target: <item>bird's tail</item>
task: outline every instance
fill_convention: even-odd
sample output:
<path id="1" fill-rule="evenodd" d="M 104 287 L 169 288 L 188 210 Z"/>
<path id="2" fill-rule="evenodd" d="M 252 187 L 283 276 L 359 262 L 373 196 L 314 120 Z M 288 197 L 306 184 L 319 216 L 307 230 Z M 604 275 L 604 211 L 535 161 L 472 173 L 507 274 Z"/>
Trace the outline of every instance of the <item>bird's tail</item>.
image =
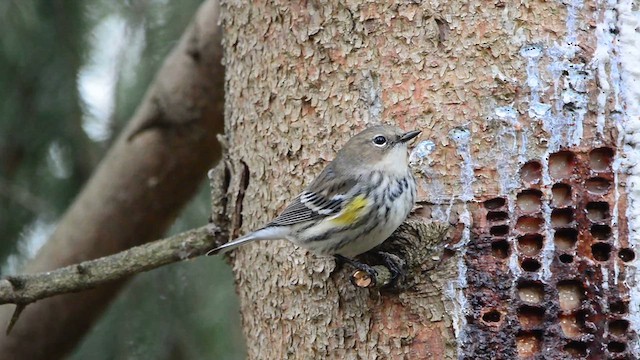
<path id="1" fill-rule="evenodd" d="M 209 251 L 206 255 L 210 256 L 228 252 L 244 244 L 255 241 L 264 240 L 284 239 L 289 232 L 286 227 L 266 227 L 236 239 L 220 246 Z"/>

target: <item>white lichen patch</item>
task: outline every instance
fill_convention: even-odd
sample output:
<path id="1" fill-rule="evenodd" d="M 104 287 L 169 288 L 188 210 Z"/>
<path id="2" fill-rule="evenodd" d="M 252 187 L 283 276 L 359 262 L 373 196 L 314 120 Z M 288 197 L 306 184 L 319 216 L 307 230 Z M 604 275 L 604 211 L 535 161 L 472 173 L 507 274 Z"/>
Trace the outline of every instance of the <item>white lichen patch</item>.
<path id="1" fill-rule="evenodd" d="M 630 291 L 629 318 L 631 329 L 640 334 L 640 262 L 639 258 L 640 244 L 640 11 L 636 2 L 629 0 L 624 0 L 619 2 L 616 8 L 618 15 L 616 27 L 619 31 L 618 42 L 618 59 L 620 66 L 620 93 L 623 110 L 621 129 L 624 133 L 624 138 L 622 168 L 626 173 L 626 189 L 628 201 L 627 216 L 629 227 L 629 246 L 636 253 L 635 260 L 626 263 L 626 270 L 627 276 L 625 282 Z M 636 337 L 630 347 L 636 357 L 640 357 L 640 343 Z"/>
<path id="2" fill-rule="evenodd" d="M 457 279 L 449 283 L 446 294 L 453 302 L 455 310 L 452 316 L 454 328 L 458 342 L 458 347 L 459 351 L 466 342 L 465 328 L 467 322 L 466 317 L 469 312 L 469 305 L 465 295 L 465 290 L 467 287 L 467 268 L 465 256 L 471 239 L 472 218 L 467 204 L 473 197 L 473 183 L 475 182 L 474 167 L 474 162 L 471 155 L 470 145 L 471 141 L 471 133 L 468 128 L 462 127 L 458 127 L 449 132 L 450 139 L 454 142 L 458 154 L 462 159 L 460 166 L 460 176 L 461 190 L 460 199 L 464 201 L 463 207 L 458 219 L 464 226 L 462 233 L 460 242 L 455 246 L 458 251 L 456 256 L 457 268 Z"/>

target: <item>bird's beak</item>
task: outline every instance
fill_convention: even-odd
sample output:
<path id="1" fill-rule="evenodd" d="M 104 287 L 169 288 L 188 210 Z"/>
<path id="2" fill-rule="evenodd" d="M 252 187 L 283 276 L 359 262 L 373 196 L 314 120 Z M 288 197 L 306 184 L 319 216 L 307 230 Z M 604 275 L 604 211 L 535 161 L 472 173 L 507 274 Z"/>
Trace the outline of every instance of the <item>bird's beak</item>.
<path id="1" fill-rule="evenodd" d="M 421 132 L 420 130 L 413 130 L 415 131 L 410 131 L 405 133 L 400 137 L 399 142 L 404 143 L 408 142 L 409 141 L 418 136 Z"/>

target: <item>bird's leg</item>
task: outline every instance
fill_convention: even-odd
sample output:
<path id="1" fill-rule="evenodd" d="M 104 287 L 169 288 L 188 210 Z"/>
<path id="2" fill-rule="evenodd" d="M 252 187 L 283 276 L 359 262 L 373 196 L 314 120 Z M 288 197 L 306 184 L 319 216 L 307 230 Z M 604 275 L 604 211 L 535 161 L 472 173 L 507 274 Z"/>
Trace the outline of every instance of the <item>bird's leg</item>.
<path id="1" fill-rule="evenodd" d="M 356 260 L 340 255 L 335 254 L 334 256 L 338 264 L 338 265 L 346 263 L 350 265 L 356 269 L 366 272 L 371 278 L 375 280 L 377 276 L 377 271 L 372 267 L 366 264 L 360 262 Z"/>
<path id="2" fill-rule="evenodd" d="M 378 251 L 377 254 L 382 261 L 384 266 L 388 268 L 391 274 L 391 279 L 388 286 L 394 286 L 398 279 L 405 276 L 406 272 L 404 268 L 404 262 L 401 258 L 394 254 L 382 251 Z"/>

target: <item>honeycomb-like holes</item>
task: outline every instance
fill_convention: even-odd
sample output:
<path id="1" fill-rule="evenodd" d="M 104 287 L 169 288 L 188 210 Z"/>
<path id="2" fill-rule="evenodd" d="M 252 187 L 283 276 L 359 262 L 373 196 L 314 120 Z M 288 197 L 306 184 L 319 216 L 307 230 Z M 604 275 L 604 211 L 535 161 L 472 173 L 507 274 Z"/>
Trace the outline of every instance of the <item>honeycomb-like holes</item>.
<path id="1" fill-rule="evenodd" d="M 517 207 L 524 213 L 534 213 L 540 211 L 542 204 L 542 192 L 538 190 L 532 189 L 528 189 L 521 192 L 517 195 L 516 202 Z"/>
<path id="2" fill-rule="evenodd" d="M 507 240 L 498 240 L 491 243 L 492 254 L 495 258 L 502 259 L 507 259 L 510 255 L 510 248 L 509 244 Z"/>
<path id="3" fill-rule="evenodd" d="M 525 329 L 531 329 L 539 327 L 543 324 L 545 312 L 544 308 L 533 306 L 525 305 L 518 308 L 518 320 L 521 326 Z"/>
<path id="4" fill-rule="evenodd" d="M 602 222 L 608 219 L 610 215 L 609 214 L 609 204 L 606 202 L 589 202 L 586 206 L 586 215 L 589 220 L 593 222 Z"/>
<path id="5" fill-rule="evenodd" d="M 492 226 L 490 229 L 490 234 L 497 237 L 504 236 L 508 235 L 509 229 L 508 225 L 498 225 L 496 226 Z"/>
<path id="6" fill-rule="evenodd" d="M 629 329 L 629 321 L 628 321 L 624 319 L 613 319 L 615 320 L 610 320 L 608 324 L 608 329 L 609 333 L 613 335 L 618 337 L 622 337 L 626 335 Z"/>
<path id="7" fill-rule="evenodd" d="M 621 353 L 625 351 L 626 349 L 626 344 L 622 342 L 618 341 L 610 341 L 607 346 L 607 350 L 612 353 Z"/>
<path id="8" fill-rule="evenodd" d="M 524 331 L 517 334 L 516 339 L 516 345 L 519 358 L 527 358 L 532 357 L 540 353 L 542 344 L 542 333 L 539 331 Z"/>
<path id="9" fill-rule="evenodd" d="M 565 280 L 558 282 L 557 287 L 558 295 L 558 299 L 560 307 L 563 311 L 572 311 L 580 308 L 582 302 L 585 298 L 585 290 L 583 285 L 579 281 L 575 280 Z"/>
<path id="10" fill-rule="evenodd" d="M 535 256 L 540 252 L 543 247 L 544 239 L 541 234 L 533 233 L 535 234 L 528 234 L 518 237 L 517 244 L 518 242 L 518 249 L 521 254 L 528 256 Z"/>
<path id="11" fill-rule="evenodd" d="M 527 281 L 521 283 L 517 286 L 518 294 L 519 299 L 524 302 L 528 304 L 533 304 L 533 305 L 542 303 L 544 299 L 544 288 L 543 284 L 538 282 Z"/>
<path id="12" fill-rule="evenodd" d="M 549 157 L 549 164 L 548 162 L 549 172 L 550 176 L 555 179 L 561 179 L 566 178 L 572 175 L 574 171 L 576 159 L 574 153 L 567 151 L 562 151 L 551 154 Z"/>
<path id="13" fill-rule="evenodd" d="M 583 357 L 587 355 L 588 344 L 584 342 L 580 341 L 569 341 L 564 347 L 564 351 L 566 352 L 573 357 L 579 357 L 579 358 Z"/>
<path id="14" fill-rule="evenodd" d="M 496 197 L 498 198 L 487 199 L 489 200 L 484 201 L 484 207 L 488 210 L 496 210 L 501 208 L 505 206 L 506 202 L 505 198 Z"/>
<path id="15" fill-rule="evenodd" d="M 576 338 L 582 335 L 585 331 L 585 316 L 584 312 L 579 311 L 571 314 L 566 314 L 560 315 L 559 320 L 560 326 L 562 331 L 566 337 L 571 338 Z"/>
<path id="16" fill-rule="evenodd" d="M 507 220 L 509 217 L 508 213 L 503 211 L 489 211 L 486 217 L 487 221 L 492 222 L 501 222 Z"/>
<path id="17" fill-rule="evenodd" d="M 635 254 L 633 250 L 629 248 L 621 248 L 618 253 L 618 257 L 624 262 L 629 262 L 634 260 L 635 258 Z"/>
<path id="18" fill-rule="evenodd" d="M 554 207 L 566 207 L 572 205 L 572 189 L 570 185 L 563 183 L 555 183 L 552 188 L 552 194 L 551 205 Z"/>
<path id="19" fill-rule="evenodd" d="M 520 177 L 524 182 L 534 184 L 541 182 L 542 174 L 542 167 L 540 162 L 536 161 L 529 161 L 522 166 L 520 170 Z"/>
<path id="20" fill-rule="evenodd" d="M 554 243 L 556 248 L 560 250 L 569 250 L 573 248 L 577 241 L 578 237 L 578 230 L 571 228 L 564 228 L 555 230 L 554 237 Z"/>
<path id="21" fill-rule="evenodd" d="M 515 227 L 515 229 L 519 232 L 523 234 L 540 232 L 543 222 L 544 222 L 542 218 L 533 216 L 522 216 L 518 218 Z"/>
<path id="22" fill-rule="evenodd" d="M 613 161 L 614 152 L 613 148 L 603 147 L 592 150 L 589 154 L 589 165 L 592 170 L 598 172 L 602 172 L 611 170 L 611 165 Z"/>
<path id="23" fill-rule="evenodd" d="M 482 321 L 489 325 L 495 325 L 499 324 L 502 318 L 502 315 L 500 311 L 493 309 L 492 309 L 483 313 L 481 317 Z"/>
<path id="24" fill-rule="evenodd" d="M 589 179 L 585 181 L 585 188 L 589 193 L 600 196 L 605 195 L 608 193 L 611 187 L 611 182 L 605 178 L 599 177 L 595 177 Z"/>
<path id="25" fill-rule="evenodd" d="M 506 237 L 512 228 L 519 235 L 516 247 L 520 265 L 527 272 L 529 260 L 538 261 L 534 258 L 540 253 L 545 241 L 553 241 L 559 251 L 557 259 L 564 264 L 573 264 L 577 239 L 588 231 L 595 242 L 588 238 L 586 244 L 580 244 L 580 251 L 584 251 L 584 245 L 591 249 L 593 258 L 598 261 L 606 261 L 617 255 L 622 261 L 632 261 L 636 254 L 628 248 L 618 250 L 611 247 L 612 228 L 605 223 L 611 219 L 611 204 L 601 201 L 581 202 L 611 193 L 612 185 L 609 174 L 597 174 L 597 172 L 611 171 L 614 151 L 607 147 L 592 150 L 589 154 L 588 163 L 592 170 L 590 177 L 577 179 L 578 165 L 584 166 L 573 152 L 562 151 L 549 155 L 549 174 L 557 183 L 552 187 L 549 201 L 552 209 L 550 224 L 554 230 L 547 230 L 544 221 L 536 216 L 542 208 L 542 199 L 546 196 L 534 189 L 526 189 L 517 195 L 516 209 L 522 214 L 511 227 L 496 227 L 502 224 L 492 224 L 493 233 Z M 589 348 L 596 345 L 584 339 L 585 332 L 593 332 L 590 326 L 585 330 L 585 313 L 583 309 L 586 298 L 585 284 L 578 277 L 556 282 L 557 300 L 561 310 L 557 319 L 563 334 L 570 339 L 563 348 L 570 355 L 589 356 Z M 522 357 L 537 356 L 542 348 L 542 327 L 546 326 L 543 305 L 550 294 L 545 285 L 535 280 L 520 280 L 517 289 L 518 299 L 527 304 L 518 307 L 518 319 L 523 329 L 517 336 L 518 354 Z M 629 332 L 629 321 L 621 319 L 610 319 L 607 323 L 608 332 L 615 339 L 607 338 L 603 345 L 610 356 L 617 357 L 627 351 L 627 345 L 619 340 Z M 521 168 L 520 174 L 525 186 L 529 183 L 540 183 L 542 179 L 540 162 L 531 161 Z M 505 212 L 506 201 L 500 201 L 500 205 L 493 208 L 485 204 L 489 223 L 499 221 L 490 212 Z M 629 310 L 623 301 L 613 301 L 608 304 L 612 314 L 624 314 Z M 506 245 L 500 256 L 509 257 L 511 243 L 499 239 L 494 243 Z M 503 318 L 491 318 L 497 314 L 486 312 L 481 319 L 488 323 L 499 321 Z M 562 271 L 581 271 L 574 267 L 561 267 Z M 574 198 L 572 185 L 582 192 Z M 592 223 L 583 228 L 585 217 Z M 545 240 L 542 234 L 556 235 Z M 580 226 L 580 232 L 571 226 Z M 533 275 L 527 274 L 528 279 Z"/>
<path id="26" fill-rule="evenodd" d="M 609 239 L 612 233 L 612 229 L 609 225 L 593 224 L 590 229 L 590 232 L 593 237 L 594 238 L 600 240 L 605 240 Z"/>
<path id="27" fill-rule="evenodd" d="M 602 242 L 597 242 L 593 244 L 592 243 L 591 249 L 593 258 L 598 261 L 607 261 L 609 260 L 611 255 L 612 247 L 610 244 Z"/>
<path id="28" fill-rule="evenodd" d="M 561 227 L 565 227 L 569 225 L 573 222 L 574 218 L 574 212 L 572 208 L 557 208 L 552 211 L 551 216 L 551 223 L 553 228 Z"/>

